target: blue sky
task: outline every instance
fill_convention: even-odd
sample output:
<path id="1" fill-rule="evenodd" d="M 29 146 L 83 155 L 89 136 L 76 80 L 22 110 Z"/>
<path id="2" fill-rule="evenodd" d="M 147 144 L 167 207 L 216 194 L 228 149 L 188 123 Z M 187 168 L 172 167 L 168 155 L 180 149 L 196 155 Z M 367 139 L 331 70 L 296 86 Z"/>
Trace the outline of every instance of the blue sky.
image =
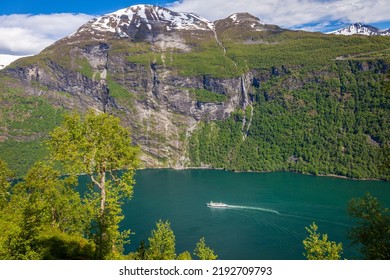
<path id="1" fill-rule="evenodd" d="M 142 3 L 143 4 L 155 4 L 164 6 L 169 2 L 175 2 L 166 0 L 156 1 L 144 0 L 140 1 L 118 0 L 105 1 L 99 0 L 69 0 L 65 1 L 47 0 L 0 0 L 0 14 L 40 14 L 63 13 L 82 13 L 94 15 L 100 15 L 112 12 L 128 6 Z"/>
<path id="2" fill-rule="evenodd" d="M 210 20 L 222 19 L 236 12 L 248 12 L 260 18 L 263 22 L 278 25 L 285 28 L 325 32 L 335 30 L 355 22 L 361 22 L 373 25 L 382 29 L 390 28 L 390 0 L 236 0 L 232 1 L 226 0 L 182 0 L 178 1 L 166 0 L 143 0 L 139 1 L 129 0 L 69 0 L 65 1 L 45 0 L 0 0 L 0 55 L 29 55 L 37 53 L 57 40 L 75 31 L 80 26 L 94 17 L 121 9 L 136 4 L 154 4 L 167 7 L 173 10 L 187 12 L 194 12 Z"/>

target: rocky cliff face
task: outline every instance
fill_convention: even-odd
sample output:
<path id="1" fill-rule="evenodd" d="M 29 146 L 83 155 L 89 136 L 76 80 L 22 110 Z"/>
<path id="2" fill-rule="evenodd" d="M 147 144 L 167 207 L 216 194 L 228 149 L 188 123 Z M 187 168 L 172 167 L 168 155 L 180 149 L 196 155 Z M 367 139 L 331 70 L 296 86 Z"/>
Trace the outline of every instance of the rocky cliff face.
<path id="1" fill-rule="evenodd" d="M 219 120 L 227 118 L 231 112 L 239 108 L 244 108 L 250 103 L 249 89 L 253 83 L 253 75 L 249 72 L 238 77 L 224 78 L 216 78 L 210 75 L 185 76 L 166 62 L 170 53 L 187 53 L 200 46 L 196 41 L 209 41 L 219 49 L 218 36 L 213 23 L 194 14 L 176 13 L 160 7 L 139 5 L 131 7 L 93 20 L 84 25 L 75 33 L 57 42 L 33 59 L 21 61 L 6 69 L 5 74 L 22 82 L 26 91 L 33 95 L 44 96 L 53 104 L 69 110 L 83 110 L 90 108 L 115 114 L 121 117 L 125 124 L 131 127 L 135 144 L 139 144 L 144 152 L 143 159 L 145 167 L 182 167 L 187 164 L 186 149 L 186 140 L 199 121 Z M 230 18 L 232 26 L 237 26 L 240 20 L 247 18 L 253 28 L 264 28 L 264 24 L 252 16 L 236 14 Z M 131 62 L 131 57 L 137 52 L 151 51 L 155 54 L 144 63 Z M 215 96 L 220 95 L 224 97 L 223 101 L 205 101 L 195 95 L 198 89 Z M 69 98 L 64 98 L 60 93 L 66 93 Z"/>

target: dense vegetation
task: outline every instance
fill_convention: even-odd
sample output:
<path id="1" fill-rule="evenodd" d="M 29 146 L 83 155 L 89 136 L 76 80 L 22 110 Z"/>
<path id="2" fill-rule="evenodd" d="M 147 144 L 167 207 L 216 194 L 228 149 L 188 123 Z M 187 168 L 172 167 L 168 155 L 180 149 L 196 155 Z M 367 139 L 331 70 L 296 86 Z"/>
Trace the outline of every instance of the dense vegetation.
<path id="1" fill-rule="evenodd" d="M 138 164 L 138 149 L 132 145 L 129 131 L 120 125 L 118 118 L 105 114 L 96 114 L 91 111 L 83 118 L 77 115 L 66 116 L 62 125 L 51 131 L 49 144 L 51 153 L 49 162 L 38 162 L 33 165 L 22 180 L 12 182 L 14 174 L 0 158 L 0 227 L 2 231 L 0 238 L 0 259 L 174 259 L 193 259 L 188 251 L 176 256 L 175 247 L 175 238 L 169 223 L 160 221 L 156 224 L 157 229 L 153 230 L 147 247 L 142 243 L 138 251 L 124 255 L 124 246 L 129 240 L 130 229 L 120 230 L 119 224 L 124 217 L 121 208 L 124 201 L 130 199 L 132 194 L 134 169 Z M 217 257 L 207 245 L 202 237 L 193 252 L 200 259 L 216 259 Z M 77 172 L 85 172 L 90 178 L 92 183 L 83 195 L 75 190 L 78 185 Z M 67 176 L 60 176 L 61 172 L 56 167 L 55 161 L 62 163 L 60 170 L 69 172 Z M 121 174 L 117 173 L 121 168 Z"/>
<path id="2" fill-rule="evenodd" d="M 194 132 L 189 142 L 189 155 L 192 163 L 196 166 L 205 165 L 233 170 L 259 170 L 264 171 L 287 170 L 313 174 L 334 174 L 356 178 L 373 178 L 390 179 L 389 167 L 385 159 L 389 157 L 390 139 L 389 121 L 390 117 L 390 88 L 388 80 L 388 65 L 382 61 L 368 62 L 345 62 L 341 61 L 332 63 L 330 68 L 314 72 L 303 69 L 283 69 L 284 73 L 272 75 L 269 80 L 256 87 L 252 86 L 251 92 L 253 103 L 245 109 L 234 112 L 228 120 L 204 123 Z"/>

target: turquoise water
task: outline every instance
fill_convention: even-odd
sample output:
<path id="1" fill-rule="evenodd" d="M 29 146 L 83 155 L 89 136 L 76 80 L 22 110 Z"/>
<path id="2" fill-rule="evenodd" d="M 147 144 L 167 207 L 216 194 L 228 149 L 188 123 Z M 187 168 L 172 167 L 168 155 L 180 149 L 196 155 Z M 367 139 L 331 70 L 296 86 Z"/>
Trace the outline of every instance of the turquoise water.
<path id="1" fill-rule="evenodd" d="M 303 259 L 302 241 L 307 235 L 305 228 L 315 221 L 321 233 L 328 233 L 329 239 L 343 243 L 344 251 L 343 257 L 350 259 L 359 257 L 357 250 L 350 246 L 346 235 L 348 230 L 354 223 L 347 215 L 346 208 L 348 201 L 354 197 L 362 197 L 367 191 L 378 197 L 383 205 L 390 208 L 390 186 L 389 182 L 371 181 L 358 181 L 335 178 L 309 176 L 291 173 L 236 173 L 212 170 L 142 170 L 137 172 L 133 199 L 124 205 L 125 218 L 122 227 L 131 229 L 134 233 L 131 237 L 131 243 L 125 250 L 135 251 L 142 240 L 146 241 L 157 220 L 169 220 L 176 237 L 176 248 L 178 253 L 188 249 L 191 253 L 200 237 L 205 237 L 207 243 L 219 255 L 219 259 Z M 217 202 L 221 201 L 229 205 L 227 209 L 212 209 L 205 206 L 210 200 Z"/>

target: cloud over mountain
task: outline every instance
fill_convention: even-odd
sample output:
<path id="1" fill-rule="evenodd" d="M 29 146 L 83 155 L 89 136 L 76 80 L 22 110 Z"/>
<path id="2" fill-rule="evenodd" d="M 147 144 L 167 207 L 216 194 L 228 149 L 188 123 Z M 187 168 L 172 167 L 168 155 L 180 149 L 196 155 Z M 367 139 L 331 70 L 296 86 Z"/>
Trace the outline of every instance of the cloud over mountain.
<path id="1" fill-rule="evenodd" d="M 0 16 L 0 54 L 23 55 L 36 54 L 55 41 L 73 32 L 81 25 L 90 20 L 92 16 L 83 14 L 61 14 L 39 15 L 18 14 L 16 15 L 6 15 Z"/>
<path id="2" fill-rule="evenodd" d="M 169 8 L 179 11 L 190 11 L 199 14 L 208 19 L 213 20 L 224 18 L 236 12 L 249 12 L 258 17 L 264 22 L 275 24 L 283 27 L 290 28 L 310 23 L 317 23 L 325 21 L 332 21 L 341 20 L 345 22 L 363 22 L 370 23 L 390 20 L 390 4 L 388 0 L 291 0 L 287 1 L 279 0 L 263 0 L 259 1 L 247 0 L 234 1 L 216 0 L 181 0 L 173 3 Z"/>

